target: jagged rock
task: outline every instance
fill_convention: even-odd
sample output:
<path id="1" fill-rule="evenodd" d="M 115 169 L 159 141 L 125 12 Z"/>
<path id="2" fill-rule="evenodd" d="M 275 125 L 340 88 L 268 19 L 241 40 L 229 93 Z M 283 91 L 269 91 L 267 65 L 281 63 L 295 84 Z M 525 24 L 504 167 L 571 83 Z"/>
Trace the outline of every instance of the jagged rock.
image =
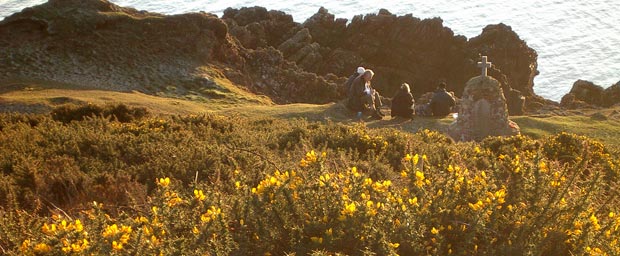
<path id="1" fill-rule="evenodd" d="M 602 96 L 603 96 L 603 104 L 605 107 L 609 107 L 617 104 L 620 103 L 620 81 L 615 84 L 605 89 Z"/>
<path id="2" fill-rule="evenodd" d="M 306 46 L 312 43 L 313 39 L 308 29 L 307 28 L 303 28 L 295 34 L 295 35 L 278 46 L 278 50 L 282 52 L 284 56 L 288 56 L 292 55 Z"/>
<path id="3" fill-rule="evenodd" d="M 438 18 L 420 20 L 411 15 L 397 16 L 384 9 L 375 14 L 355 16 L 348 25 L 346 19 L 337 19 L 323 7 L 303 24 L 295 23 L 291 16 L 280 11 L 269 11 L 262 7 L 226 9 L 221 20 L 212 14 L 196 13 L 177 15 L 164 15 L 120 7 L 105 0 L 53 0 L 45 4 L 27 9 L 0 22 L 0 80 L 17 76 L 71 83 L 83 83 L 87 86 L 123 90 L 164 87 L 182 81 L 201 81 L 193 74 L 206 64 L 220 67 L 229 79 L 258 93 L 266 94 L 278 102 L 327 102 L 343 97 L 335 90 L 337 82 L 347 78 L 359 65 L 370 68 L 377 72 L 372 84 L 385 95 L 393 95 L 399 85 L 405 82 L 416 85 L 413 93 L 416 97 L 434 89 L 438 81 L 446 81 L 450 90 L 460 96 L 469 77 L 479 72 L 475 65 L 479 53 L 488 54 L 497 68 L 490 73 L 509 88 L 515 88 L 528 98 L 533 95 L 532 80 L 536 73 L 536 52 L 529 48 L 509 27 L 502 24 L 486 27 L 481 36 L 468 41 L 465 37 L 456 35 Z"/>
<path id="4" fill-rule="evenodd" d="M 601 106 L 603 95 L 604 89 L 600 86 L 596 85 L 591 82 L 583 80 L 577 80 L 573 85 L 569 93 L 562 98 L 561 105 L 572 108 L 579 107 L 583 107 L 583 104 L 581 102 L 594 106 Z"/>
<path id="5" fill-rule="evenodd" d="M 320 103 L 338 100 L 337 86 L 337 82 L 332 80 L 335 76 L 322 77 L 312 73 L 306 72 L 300 69 L 292 62 L 287 61 L 284 57 L 281 52 L 272 47 L 252 51 L 248 60 L 248 64 L 254 81 L 253 86 L 256 91 L 264 92 L 269 95 L 278 103 L 304 102 L 311 103 Z"/>
<path id="6" fill-rule="evenodd" d="M 276 47 L 281 44 L 301 28 L 298 24 L 294 22 L 292 16 L 283 12 L 273 10 L 267 11 L 266 7 L 245 7 L 240 9 L 228 8 L 224 11 L 222 18 L 229 26 L 231 35 L 235 36 L 245 48 L 254 49 L 261 47 L 267 47 L 271 46 Z"/>
<path id="7" fill-rule="evenodd" d="M 309 29 L 313 36 L 316 42 L 325 47 L 332 47 L 338 44 L 338 42 L 342 41 L 344 33 L 346 29 L 347 19 L 335 19 L 334 15 L 329 13 L 327 9 L 321 7 L 318 12 L 309 18 L 303 23 L 303 27 Z"/>
<path id="8" fill-rule="evenodd" d="M 226 24 L 214 15 L 203 13 L 195 13 L 168 16 L 119 7 L 104 0 L 55 0 L 26 10 L 8 17 L 0 23 L 0 59 L 14 59 L 15 65 L 0 65 L 0 74 L 4 74 L 3 70 L 19 69 L 18 77 L 0 77 L 0 80 L 24 77 L 31 79 L 47 80 L 100 88 L 119 90 L 145 90 L 145 86 L 163 86 L 186 80 L 197 66 L 217 62 L 239 68 L 245 64 L 238 48 L 229 37 Z M 172 67 L 166 71 L 157 69 L 161 65 Z M 33 58 L 40 61 L 29 61 Z"/>
<path id="9" fill-rule="evenodd" d="M 254 8 L 240 10 L 228 9 L 223 18 L 228 22 L 232 34 L 236 34 L 234 26 L 246 26 L 253 21 L 262 27 L 255 32 L 240 33 L 242 43 L 251 48 L 267 47 L 271 46 L 282 50 L 286 58 L 293 61 L 304 70 L 322 75 L 330 73 L 346 77 L 358 66 L 363 66 L 373 69 L 377 75 L 373 80 L 374 86 L 387 95 L 392 95 L 403 81 L 417 85 L 413 93 L 416 97 L 434 89 L 438 81 L 446 81 L 450 90 L 454 91 L 460 96 L 468 79 L 477 73 L 476 62 L 480 53 L 488 54 L 496 65 L 489 74 L 502 82 L 504 92 L 514 88 L 527 97 L 529 110 L 534 101 L 547 103 L 533 93 L 533 79 L 537 72 L 537 53 L 523 42 L 510 27 L 503 24 L 488 26 L 481 35 L 468 41 L 464 36 L 455 36 L 451 30 L 443 26 L 443 21 L 438 18 L 421 20 L 410 15 L 397 16 L 382 8 L 377 14 L 358 15 L 354 17 L 348 25 L 346 19 L 337 19 L 324 8 L 320 8 L 318 12 L 301 24 L 293 24 L 289 19 L 281 19 L 279 26 L 276 18 L 269 16 L 267 10 Z M 278 43 L 269 43 L 261 31 L 265 31 L 270 27 L 280 27 L 278 36 L 289 36 Z M 262 43 L 243 43 L 248 34 L 260 39 Z"/>
<path id="10" fill-rule="evenodd" d="M 498 71 L 505 75 L 507 79 L 505 86 L 518 90 L 526 96 L 530 96 L 535 95 L 533 89 L 533 79 L 539 73 L 537 70 L 537 52 L 529 47 L 526 42 L 520 39 L 510 26 L 501 23 L 496 25 L 490 25 L 484 28 L 482 34 L 469 40 L 468 47 L 476 54 L 480 54 L 488 56 L 492 61 L 496 69 L 491 71 L 490 75 L 497 78 L 496 71 Z"/>
<path id="11" fill-rule="evenodd" d="M 560 103 L 562 107 L 571 109 L 580 108 L 603 107 L 610 107 L 616 104 L 620 103 L 620 82 L 617 83 L 605 89 L 604 88 L 589 81 L 581 80 L 577 80 L 573 85 L 569 93 L 563 96 Z"/>

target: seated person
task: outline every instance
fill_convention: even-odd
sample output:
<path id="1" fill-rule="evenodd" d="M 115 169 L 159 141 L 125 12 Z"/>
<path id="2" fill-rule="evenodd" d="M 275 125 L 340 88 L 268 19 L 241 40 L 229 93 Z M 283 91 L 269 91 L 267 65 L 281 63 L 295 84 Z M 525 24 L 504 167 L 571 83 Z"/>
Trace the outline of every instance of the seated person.
<path id="1" fill-rule="evenodd" d="M 443 82 L 438 85 L 438 87 L 434 93 L 429 106 L 434 116 L 442 117 L 448 115 L 451 111 L 452 107 L 455 106 L 456 102 L 453 95 L 452 95 L 446 91 L 446 84 Z"/>
<path id="2" fill-rule="evenodd" d="M 351 75 L 348 79 L 343 85 L 343 90 L 345 90 L 346 91 L 347 99 L 345 103 L 348 108 L 356 112 L 356 106 L 353 105 L 357 104 L 355 100 L 351 100 L 353 93 L 353 82 L 354 82 L 356 78 L 360 77 L 365 72 L 365 68 L 360 66 L 361 67 L 358 67 L 355 73 Z"/>
<path id="3" fill-rule="evenodd" d="M 391 116 L 394 117 L 400 116 L 408 119 L 413 117 L 413 112 L 414 100 L 412 95 L 410 91 L 410 87 L 408 83 L 403 83 L 398 91 L 392 100 L 391 112 Z"/>
<path id="4" fill-rule="evenodd" d="M 382 104 L 379 93 L 373 88 L 370 82 L 374 76 L 374 72 L 370 69 L 366 69 L 364 73 L 360 76 L 356 78 L 351 86 L 351 96 L 349 99 L 349 103 L 350 109 L 356 112 L 365 112 L 371 116 L 376 119 L 382 119 L 383 115 L 380 111 Z"/>

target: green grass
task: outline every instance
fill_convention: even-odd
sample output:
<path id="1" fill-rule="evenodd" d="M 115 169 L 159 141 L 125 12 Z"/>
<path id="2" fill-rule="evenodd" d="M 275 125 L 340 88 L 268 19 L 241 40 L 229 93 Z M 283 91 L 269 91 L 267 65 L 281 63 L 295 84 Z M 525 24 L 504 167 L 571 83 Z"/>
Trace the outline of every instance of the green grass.
<path id="1" fill-rule="evenodd" d="M 28 105 L 43 104 L 51 109 L 62 104 L 82 104 L 89 103 L 101 105 L 122 103 L 134 107 L 146 107 L 151 113 L 166 115 L 178 115 L 212 113 L 250 117 L 267 117 L 287 119 L 303 118 L 312 121 L 327 121 L 352 123 L 360 121 L 340 103 L 332 103 L 320 105 L 310 104 L 297 104 L 275 105 L 267 97 L 253 94 L 224 78 L 216 68 L 204 69 L 204 74 L 216 82 L 216 88 L 191 88 L 188 95 L 180 96 L 173 93 L 161 93 L 159 97 L 135 91 L 131 92 L 119 92 L 88 88 L 67 84 L 23 80 L 4 83 L 0 92 L 0 104 L 19 104 Z M 520 125 L 522 134 L 536 138 L 541 138 L 563 132 L 573 133 L 590 137 L 610 145 L 620 145 L 620 137 L 615 135 L 620 133 L 620 122 L 616 108 L 603 110 L 591 110 L 567 112 L 563 115 L 514 116 L 509 118 Z M 369 128 L 391 128 L 411 132 L 427 129 L 445 132 L 453 119 L 449 117 L 439 119 L 430 117 L 415 117 L 412 121 L 399 118 L 393 119 L 388 116 L 382 120 L 363 120 Z M 219 94 L 217 98 L 209 98 L 208 94 Z M 606 118 L 593 118 L 594 113 Z"/>

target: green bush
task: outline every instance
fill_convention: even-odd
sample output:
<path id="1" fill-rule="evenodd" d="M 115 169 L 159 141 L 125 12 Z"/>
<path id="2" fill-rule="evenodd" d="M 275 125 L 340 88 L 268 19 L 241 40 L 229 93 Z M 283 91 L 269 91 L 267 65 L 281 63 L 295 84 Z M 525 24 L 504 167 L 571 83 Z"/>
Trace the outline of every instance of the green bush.
<path id="1" fill-rule="evenodd" d="M 93 118 L 56 119 L 45 116 L 25 116 L 0 114 L 0 238 L 0 247 L 7 254 L 116 254 L 243 255 L 248 253 L 279 255 L 289 254 L 470 255 L 569 255 L 600 254 L 617 255 L 620 221 L 618 205 L 618 165 L 616 157 L 609 154 L 603 145 L 590 139 L 570 134 L 560 134 L 539 140 L 521 136 L 487 139 L 480 143 L 455 143 L 439 132 L 424 130 L 412 134 L 391 129 L 371 129 L 359 124 L 351 125 L 293 120 L 261 119 L 207 115 L 160 117 L 149 116 L 122 123 L 96 114 Z"/>

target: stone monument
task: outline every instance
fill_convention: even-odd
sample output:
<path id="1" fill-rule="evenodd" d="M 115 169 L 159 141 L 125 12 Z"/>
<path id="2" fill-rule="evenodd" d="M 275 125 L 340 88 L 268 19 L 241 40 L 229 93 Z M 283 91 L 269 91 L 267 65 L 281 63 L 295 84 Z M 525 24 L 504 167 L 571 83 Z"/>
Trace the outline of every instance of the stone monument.
<path id="1" fill-rule="evenodd" d="M 470 79 L 466 84 L 460 104 L 457 120 L 450 125 L 449 130 L 449 134 L 453 139 L 461 141 L 467 141 L 474 140 L 479 141 L 489 136 L 510 136 L 520 134 L 520 130 L 517 124 L 508 119 L 508 112 L 505 98 L 499 81 L 487 75 L 487 68 L 491 67 L 492 62 L 487 62 L 487 56 L 482 56 L 482 61 L 477 64 L 481 69 L 481 75 Z"/>

